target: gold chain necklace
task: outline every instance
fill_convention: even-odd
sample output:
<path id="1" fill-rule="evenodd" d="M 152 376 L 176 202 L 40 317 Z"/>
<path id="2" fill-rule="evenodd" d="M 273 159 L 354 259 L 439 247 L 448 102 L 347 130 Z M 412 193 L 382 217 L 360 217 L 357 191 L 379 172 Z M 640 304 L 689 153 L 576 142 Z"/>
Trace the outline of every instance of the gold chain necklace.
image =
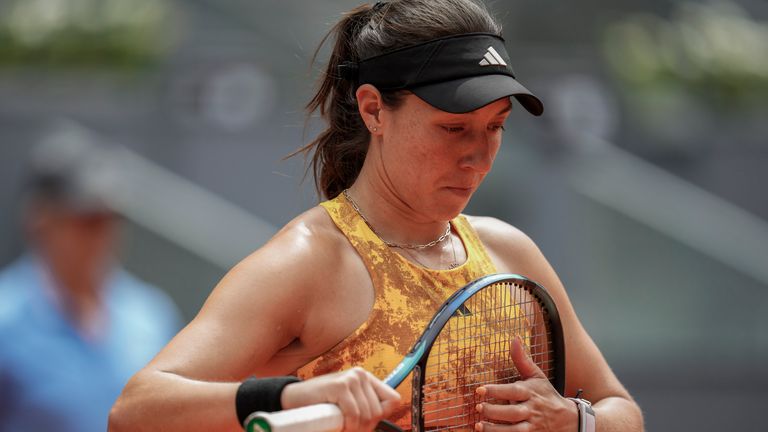
<path id="1" fill-rule="evenodd" d="M 378 232 L 374 228 L 370 222 L 362 212 L 356 203 L 349 194 L 349 189 L 346 189 L 341 192 L 350 203 L 354 209 L 374 234 L 388 246 L 403 249 L 413 249 L 418 250 L 430 248 L 444 241 L 450 234 L 451 226 L 449 221 L 445 231 L 441 236 L 434 240 L 424 244 L 402 244 L 391 242 L 384 240 Z M 454 262 L 455 260 L 455 248 L 454 250 Z"/>
<path id="2" fill-rule="evenodd" d="M 453 262 L 449 265 L 448 269 L 454 269 L 460 266 L 460 265 L 457 261 L 456 250 L 454 242 L 452 236 L 449 241 L 451 242 L 451 246 L 453 253 Z M 420 265 L 426 268 L 430 268 L 422 263 L 418 258 L 409 251 L 406 251 L 408 255 Z"/>

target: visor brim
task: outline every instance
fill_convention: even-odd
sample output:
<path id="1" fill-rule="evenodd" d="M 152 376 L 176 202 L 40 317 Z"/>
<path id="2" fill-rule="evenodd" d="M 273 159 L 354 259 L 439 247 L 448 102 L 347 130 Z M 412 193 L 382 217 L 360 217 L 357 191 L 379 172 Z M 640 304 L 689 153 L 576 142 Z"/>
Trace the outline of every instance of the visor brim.
<path id="1" fill-rule="evenodd" d="M 535 116 L 540 116 L 543 112 L 543 104 L 539 99 L 515 79 L 507 75 L 491 74 L 469 77 L 420 86 L 409 89 L 424 101 L 438 109 L 455 114 L 471 112 L 504 97 L 514 96 L 525 109 Z"/>

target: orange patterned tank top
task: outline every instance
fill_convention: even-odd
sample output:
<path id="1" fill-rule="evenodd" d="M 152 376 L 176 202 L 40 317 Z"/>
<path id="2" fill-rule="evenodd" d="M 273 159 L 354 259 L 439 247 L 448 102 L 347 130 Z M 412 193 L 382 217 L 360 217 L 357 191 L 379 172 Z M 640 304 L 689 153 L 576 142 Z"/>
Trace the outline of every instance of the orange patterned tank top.
<path id="1" fill-rule="evenodd" d="M 374 305 L 368 319 L 350 335 L 324 354 L 299 369 L 296 374 L 303 379 L 348 369 L 358 365 L 381 379 L 385 378 L 402 359 L 424 330 L 434 314 L 445 300 L 455 291 L 473 280 L 489 274 L 496 273 L 496 269 L 474 230 L 462 214 L 451 221 L 454 230 L 460 238 L 467 252 L 467 260 L 457 268 L 446 270 L 434 270 L 412 263 L 388 247 L 371 230 L 341 193 L 336 199 L 321 203 L 337 226 L 348 239 L 362 259 L 370 275 L 375 293 Z M 389 420 L 404 429 L 410 429 L 411 378 L 407 377 L 397 389 L 402 397 L 402 405 Z"/>

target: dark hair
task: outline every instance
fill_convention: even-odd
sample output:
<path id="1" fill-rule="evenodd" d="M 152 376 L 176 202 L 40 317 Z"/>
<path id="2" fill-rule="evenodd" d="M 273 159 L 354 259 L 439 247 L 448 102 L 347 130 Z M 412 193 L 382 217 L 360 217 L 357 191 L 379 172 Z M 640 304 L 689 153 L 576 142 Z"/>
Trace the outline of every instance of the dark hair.
<path id="1" fill-rule="evenodd" d="M 324 75 L 320 78 L 317 92 L 306 106 L 308 117 L 319 109 L 321 115 L 328 123 L 328 127 L 311 142 L 296 152 L 307 154 L 313 151 L 312 166 L 317 192 L 326 198 L 333 198 L 354 182 L 360 172 L 368 149 L 370 134 L 359 114 L 356 98 L 356 84 L 341 78 L 337 67 L 343 61 L 357 61 L 402 47 L 450 35 L 477 32 L 493 33 L 501 36 L 501 27 L 488 12 L 484 5 L 473 0 L 395 0 L 388 2 L 380 2 L 375 5 L 361 5 L 345 13 L 342 18 L 323 38 L 312 58 L 313 64 L 321 48 L 329 37 L 336 39 Z M 402 102 L 404 91 L 382 92 L 383 104 L 390 109 L 397 109 Z"/>

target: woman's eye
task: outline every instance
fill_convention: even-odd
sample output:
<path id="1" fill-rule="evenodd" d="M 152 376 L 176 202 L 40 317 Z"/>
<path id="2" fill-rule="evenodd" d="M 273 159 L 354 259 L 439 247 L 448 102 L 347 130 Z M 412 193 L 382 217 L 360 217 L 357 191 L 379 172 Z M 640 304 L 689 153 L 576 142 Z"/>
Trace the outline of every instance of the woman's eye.
<path id="1" fill-rule="evenodd" d="M 453 134 L 457 134 L 465 131 L 465 127 L 461 126 L 443 126 L 443 129 L 447 131 L 448 133 Z M 489 126 L 489 130 L 494 131 L 492 132 L 497 132 L 505 130 L 503 125 L 491 125 L 493 126 Z"/>
<path id="2" fill-rule="evenodd" d="M 463 127 L 459 126 L 444 126 L 444 129 L 449 133 L 459 133 L 463 131 L 464 129 Z"/>

